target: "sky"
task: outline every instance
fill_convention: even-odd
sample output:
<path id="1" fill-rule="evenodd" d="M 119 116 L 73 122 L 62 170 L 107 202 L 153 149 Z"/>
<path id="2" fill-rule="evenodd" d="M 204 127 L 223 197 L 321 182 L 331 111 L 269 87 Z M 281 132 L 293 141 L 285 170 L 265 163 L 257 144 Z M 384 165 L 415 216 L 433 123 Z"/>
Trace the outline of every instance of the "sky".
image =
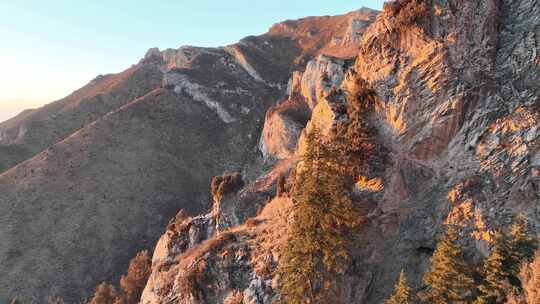
<path id="1" fill-rule="evenodd" d="M 138 62 L 150 47 L 175 48 L 184 45 L 207 46 L 221 46 L 231 44 L 246 36 L 265 33 L 272 24 L 285 20 L 311 16 L 342 14 L 365 6 L 376 9 L 382 9 L 383 0 L 232 0 L 225 1 L 207 0 L 156 0 L 152 1 L 126 0 L 54 0 L 44 1 L 40 0 L 26 1 L 0 0 L 0 123 L 27 108 L 34 108 L 61 98 L 84 85 L 98 75 L 119 72 Z"/>

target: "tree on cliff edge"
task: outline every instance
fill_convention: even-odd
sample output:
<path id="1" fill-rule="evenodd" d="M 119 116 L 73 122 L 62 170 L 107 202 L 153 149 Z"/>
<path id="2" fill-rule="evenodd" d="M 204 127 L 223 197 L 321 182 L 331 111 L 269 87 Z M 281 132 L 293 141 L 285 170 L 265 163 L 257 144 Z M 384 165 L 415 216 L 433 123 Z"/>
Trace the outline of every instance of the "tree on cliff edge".
<path id="1" fill-rule="evenodd" d="M 350 243 L 350 231 L 358 226 L 361 218 L 349 196 L 347 181 L 337 153 L 324 141 L 316 128 L 307 135 L 307 148 L 302 162 L 299 166 L 295 183 L 292 190 L 293 207 L 292 214 L 292 221 L 288 229 L 288 243 L 283 247 L 278 272 L 281 276 L 282 286 L 281 292 L 284 302 L 292 304 L 315 303 L 337 303 L 335 292 L 337 287 L 336 282 L 339 276 L 344 273 L 350 263 L 350 256 L 348 252 L 348 247 Z"/>
<path id="2" fill-rule="evenodd" d="M 93 297 L 89 304 L 135 304 L 139 303 L 142 293 L 151 274 L 151 259 L 147 250 L 138 253 L 130 262 L 127 275 L 122 275 L 120 282 L 120 290 L 116 291 L 115 287 L 108 283 L 103 283 L 97 286 Z"/>

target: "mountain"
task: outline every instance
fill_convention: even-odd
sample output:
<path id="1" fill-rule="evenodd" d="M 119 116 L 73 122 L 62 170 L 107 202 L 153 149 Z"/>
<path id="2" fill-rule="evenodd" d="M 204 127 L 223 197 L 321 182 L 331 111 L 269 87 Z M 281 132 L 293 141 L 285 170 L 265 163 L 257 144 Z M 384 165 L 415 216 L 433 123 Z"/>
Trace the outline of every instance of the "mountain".
<path id="1" fill-rule="evenodd" d="M 344 192 L 353 202 L 362 220 L 347 249 L 351 259 L 337 283 L 336 303 L 381 303 L 390 295 L 402 269 L 414 293 L 426 289 L 422 277 L 428 269 L 438 240 L 448 225 L 459 228 L 459 247 L 473 269 L 490 253 L 496 231 L 507 229 L 516 214 L 523 214 L 536 233 L 540 226 L 540 87 L 540 2 L 533 0 L 400 0 L 387 3 L 383 12 L 363 9 L 340 16 L 312 17 L 275 24 L 265 35 L 244 38 L 237 44 L 219 48 L 182 47 L 176 50 L 151 49 L 139 63 L 121 74 L 101 77 L 65 99 L 0 124 L 1 143 L 0 160 L 6 169 L 0 176 L 0 261 L 0 294 L 7 298 L 61 296 L 70 303 L 91 295 L 93 287 L 105 280 L 116 284 L 131 258 L 141 249 L 153 249 L 151 273 L 140 300 L 142 304 L 175 303 L 236 303 L 267 304 L 280 299 L 283 280 L 276 272 L 298 211 L 293 186 L 302 182 L 299 175 L 306 171 L 306 159 L 314 148 L 310 135 L 317 131 L 327 144 L 343 133 L 340 149 L 350 152 L 339 163 L 352 178 Z"/>
<path id="2" fill-rule="evenodd" d="M 342 124 L 354 119 L 361 120 L 360 128 L 370 132 L 368 161 L 357 176 L 352 196 L 366 220 L 355 236 L 350 251 L 352 261 L 340 283 L 336 303 L 382 303 L 391 293 L 402 269 L 415 292 L 425 288 L 422 277 L 428 268 L 439 237 L 448 223 L 460 228 L 460 245 L 470 263 L 477 264 L 489 253 L 495 231 L 508 226 L 515 214 L 522 213 L 537 232 L 540 222 L 538 211 L 540 200 L 540 88 L 540 43 L 540 2 L 528 0 L 461 0 L 439 1 L 402 0 L 390 3 L 362 35 L 354 63 L 331 56 L 320 56 L 308 62 L 305 69 L 292 73 L 288 93 L 267 112 L 259 147 L 267 163 L 274 164 L 272 169 L 241 189 L 233 189 L 215 197 L 213 206 L 206 215 L 174 218 L 157 244 L 153 256 L 152 274 L 141 298 L 141 303 L 272 303 L 279 298 L 280 280 L 275 271 L 280 261 L 280 248 L 287 245 L 287 226 L 291 224 L 294 202 L 290 194 L 277 191 L 280 177 L 302 167 L 301 159 L 306 149 L 306 134 L 315 128 L 328 138 Z M 364 100 L 358 113 L 344 112 L 348 100 L 364 96 L 366 92 L 376 97 Z"/>
<path id="3" fill-rule="evenodd" d="M 211 178 L 226 171 L 241 171 L 247 184 L 251 183 L 268 167 L 258 149 L 265 116 L 268 109 L 286 93 L 292 71 L 304 69 L 307 62 L 320 56 L 336 56 L 343 62 L 352 60 L 357 52 L 361 36 L 378 13 L 367 8 L 341 16 L 308 18 L 276 24 L 266 35 L 246 37 L 236 44 L 217 48 L 202 48 L 190 46 L 166 50 L 150 49 L 141 61 L 120 74 L 100 76 L 69 96 L 39 109 L 28 111 L 0 125 L 0 239 L 3 245 L 0 251 L 0 295 L 6 299 L 15 297 L 34 298 L 39 302 L 50 296 L 60 296 L 70 303 L 90 296 L 95 285 L 103 281 L 116 281 L 138 250 L 153 248 L 168 220 L 181 208 L 193 216 L 211 207 L 210 184 Z"/>

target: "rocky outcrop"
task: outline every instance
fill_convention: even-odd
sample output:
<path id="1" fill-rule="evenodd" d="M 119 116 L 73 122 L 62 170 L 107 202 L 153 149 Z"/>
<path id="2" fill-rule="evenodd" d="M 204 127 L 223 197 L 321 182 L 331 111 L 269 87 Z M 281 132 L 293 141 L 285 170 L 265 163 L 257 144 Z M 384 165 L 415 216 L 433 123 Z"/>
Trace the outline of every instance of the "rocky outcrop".
<path id="1" fill-rule="evenodd" d="M 287 160 L 294 166 L 297 155 L 302 155 L 302 133 L 315 125 L 327 135 L 340 123 L 350 118 L 342 110 L 347 99 L 356 94 L 355 87 L 360 82 L 377 96 L 361 113 L 362 119 L 377 130 L 377 142 L 384 146 L 384 162 L 369 162 L 370 168 L 358 177 L 353 189 L 353 197 L 368 219 L 355 239 L 352 251 L 353 261 L 344 278 L 341 297 L 344 303 L 381 303 L 390 293 L 402 268 L 415 289 L 423 288 L 421 279 L 445 222 L 463 227 L 464 249 L 473 262 L 489 252 L 492 233 L 497 228 L 505 227 L 516 213 L 523 212 L 535 227 L 539 227 L 540 180 L 538 132 L 540 94 L 537 84 L 540 76 L 538 35 L 540 6 L 536 1 L 524 0 L 438 1 L 425 1 L 426 7 L 409 7 L 402 12 L 399 6 L 388 8 L 363 32 L 356 62 L 350 68 L 343 58 L 321 57 L 307 64 L 306 71 L 292 73 L 285 100 L 272 108 L 267 114 L 260 146 L 267 160 Z M 204 294 L 204 303 L 220 303 L 229 297 L 249 303 L 267 303 L 278 296 L 279 279 L 271 273 L 279 259 L 275 248 L 261 252 L 244 245 L 272 233 L 273 223 L 285 220 L 291 201 L 285 196 L 271 201 L 264 209 L 281 214 L 270 221 L 262 215 L 230 229 L 231 238 L 212 250 L 207 245 L 194 247 L 207 281 L 220 288 L 194 288 Z M 193 255 L 186 253 L 177 257 L 175 275 L 177 284 L 188 281 L 182 274 Z M 296 109 L 301 105 L 308 109 L 309 121 L 300 123 L 282 113 L 291 108 Z M 181 303 L 198 303 L 181 289 L 172 289 L 166 296 L 183 298 Z M 286 32 L 302 26 L 290 21 L 272 30 Z M 234 266 L 219 258 L 226 251 L 241 260 Z M 249 275 L 236 278 L 229 270 L 241 267 Z M 256 255 L 265 271 L 252 273 L 258 263 L 249 262 Z M 284 242 L 276 237 L 271 243 L 276 247 Z M 414 1 L 400 1 L 405 6 Z M 239 281 L 222 281 L 234 277 Z M 307 126 L 299 134 L 300 125 Z"/>
<path id="2" fill-rule="evenodd" d="M 267 112 L 262 134 L 260 139 L 259 148 L 263 155 L 265 161 L 269 162 L 280 159 L 287 159 L 293 157 L 295 152 L 298 140 L 310 116 L 310 110 L 307 104 L 301 100 L 296 100 L 290 98 L 273 107 Z"/>
<path id="3" fill-rule="evenodd" d="M 207 189 L 212 177 L 227 171 L 241 171 L 247 187 L 226 194 L 217 201 L 219 212 L 207 217 L 193 217 L 193 227 L 201 227 L 186 245 L 191 248 L 198 242 L 214 237 L 216 228 L 224 231 L 256 215 L 274 194 L 277 179 L 295 165 L 289 159 L 299 132 L 309 117 L 308 109 L 283 106 L 274 111 L 280 115 L 273 126 L 296 129 L 283 146 L 270 143 L 272 158 L 281 160 L 264 177 L 258 178 L 267 168 L 257 150 L 266 112 L 278 100 L 282 100 L 292 71 L 305 69 L 306 63 L 331 49 L 332 37 L 345 33 L 357 37 L 364 29 L 348 30 L 355 20 L 371 21 L 378 12 L 365 10 L 341 16 L 310 18 L 278 24 L 265 35 L 248 37 L 233 45 L 216 48 L 184 47 L 166 50 L 150 49 L 139 63 L 119 74 L 101 76 L 66 98 L 39 109 L 24 113 L 0 126 L 0 240 L 4 245 L 0 251 L 0 269 L 5 275 L 0 278 L 0 297 L 33 297 L 39 300 L 51 295 L 73 302 L 89 296 L 96 284 L 103 281 L 117 282 L 134 253 L 155 245 L 167 220 L 180 209 L 191 215 L 210 209 L 213 201 Z M 348 42 L 344 49 L 356 51 L 358 45 Z M 335 54 L 336 61 L 346 58 L 351 54 Z"/>
<path id="4" fill-rule="evenodd" d="M 200 226 L 196 226 L 194 219 L 186 219 L 179 225 L 181 232 L 168 230 L 159 241 L 153 259 L 152 274 L 142 296 L 140 304 L 152 304 L 172 302 L 185 303 L 273 303 L 277 296 L 277 283 L 272 276 L 272 271 L 277 264 L 279 246 L 283 245 L 283 237 L 285 233 L 287 212 L 291 202 L 286 198 L 276 198 L 269 202 L 257 217 L 251 218 L 248 223 L 217 234 L 190 248 L 188 235 L 194 230 L 200 231 Z M 238 299 L 244 302 L 227 302 Z"/>
<path id="5" fill-rule="evenodd" d="M 335 118 L 332 114 L 331 105 L 335 102 L 328 102 L 327 96 L 336 88 L 340 86 L 344 79 L 346 70 L 346 61 L 338 58 L 320 55 L 316 59 L 309 61 L 304 72 L 295 71 L 289 81 L 286 99 L 271 108 L 267 113 L 259 147 L 266 161 L 290 158 L 294 156 L 302 131 L 307 124 L 308 120 L 317 121 L 320 127 L 327 131 Z"/>
<path id="6" fill-rule="evenodd" d="M 279 278 L 273 273 L 279 261 L 279 247 L 286 245 L 286 230 L 293 202 L 283 188 L 306 148 L 305 133 L 316 126 L 325 137 L 353 118 L 345 107 L 368 89 L 373 98 L 357 107 L 358 128 L 373 128 L 369 152 L 351 187 L 352 197 L 366 219 L 351 248 L 352 262 L 343 279 L 341 299 L 345 303 L 380 303 L 388 296 L 402 268 L 414 289 L 423 288 L 421 279 L 445 222 L 463 227 L 463 247 L 473 262 L 489 252 L 493 231 L 508 224 L 514 213 L 523 212 L 537 230 L 540 226 L 540 150 L 539 55 L 540 4 L 531 0 L 441 0 L 403 1 L 390 4 L 381 15 L 367 9 L 336 17 L 312 17 L 276 24 L 266 35 L 245 38 L 237 44 L 221 48 L 184 47 L 177 50 L 150 50 L 142 61 L 124 74 L 99 77 L 75 97 L 35 112 L 30 112 L 0 126 L 0 136 L 8 159 L 29 147 L 22 144 L 35 136 L 33 123 L 52 121 L 48 113 L 87 113 L 81 109 L 117 92 L 147 68 L 155 76 L 143 96 L 102 107 L 84 120 L 62 133 L 51 127 L 60 142 L 0 175 L 0 239 L 5 246 L 0 251 L 1 269 L 0 292 L 10 295 L 55 293 L 73 298 L 84 294 L 95 284 L 122 272 L 133 252 L 156 242 L 165 220 L 181 209 L 157 243 L 150 278 L 140 303 L 271 303 L 279 298 Z M 235 173 L 214 178 L 212 196 L 207 191 L 210 178 L 227 171 Z M 37 265 L 30 280 L 25 269 Z M 207 209 L 208 215 L 189 216 Z M 63 232 L 53 231 L 60 225 Z"/>

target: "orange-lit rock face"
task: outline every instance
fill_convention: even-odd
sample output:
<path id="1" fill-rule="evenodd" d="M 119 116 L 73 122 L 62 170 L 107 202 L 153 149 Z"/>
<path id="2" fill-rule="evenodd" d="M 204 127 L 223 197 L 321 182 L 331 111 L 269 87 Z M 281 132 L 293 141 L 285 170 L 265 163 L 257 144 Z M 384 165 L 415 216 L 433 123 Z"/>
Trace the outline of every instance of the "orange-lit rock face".
<path id="1" fill-rule="evenodd" d="M 270 109 L 267 113 L 259 147 L 260 150 L 266 160 L 279 159 L 285 159 L 294 156 L 298 140 L 302 131 L 306 124 L 309 117 L 309 109 L 306 103 L 301 100 L 295 99 L 289 99 Z"/>
<path id="2" fill-rule="evenodd" d="M 482 214 L 485 207 L 486 199 L 482 193 L 482 182 L 479 177 L 473 177 L 455 185 L 448 193 L 447 197 L 451 205 L 451 209 L 445 221 L 448 224 L 456 225 L 462 227 L 470 233 L 470 234 L 475 240 L 489 242 L 491 241 L 491 231 L 487 226 Z"/>
<path id="3" fill-rule="evenodd" d="M 379 12 L 365 8 L 344 15 L 329 17 L 309 17 L 297 20 L 291 20 L 274 25 L 270 30 L 269 34 L 290 37 L 298 41 L 299 46 L 303 51 L 304 56 L 309 54 L 314 55 L 324 54 L 341 58 L 354 58 L 357 54 L 361 38 L 364 32 L 367 28 L 374 20 Z"/>
<path id="4" fill-rule="evenodd" d="M 81 253 L 64 244 L 86 241 L 79 232 L 101 230 L 85 251 L 101 256 L 105 252 L 110 263 L 126 251 L 116 243 L 120 223 L 132 228 L 125 239 L 139 241 L 141 234 L 157 235 L 158 224 L 176 212 L 176 208 L 211 202 L 207 187 L 210 177 L 232 167 L 246 175 L 246 186 L 214 197 L 215 207 L 206 215 L 174 218 L 155 248 L 153 273 L 143 295 L 142 303 L 194 303 L 203 298 L 209 304 L 233 300 L 261 304 L 276 300 L 280 282 L 272 271 L 279 262 L 279 247 L 284 245 L 294 203 L 285 190 L 289 171 L 305 169 L 299 161 L 307 146 L 303 135 L 316 126 L 325 137 L 352 119 L 344 109 L 348 101 L 359 109 L 355 129 L 371 127 L 377 132 L 365 136 L 366 153 L 347 156 L 367 160 L 348 190 L 366 220 L 361 229 L 353 234 L 352 261 L 342 282 L 342 303 L 382 303 L 392 290 L 400 270 L 404 269 L 414 290 L 423 288 L 422 278 L 441 232 L 448 223 L 461 227 L 460 243 L 473 263 L 488 253 L 493 231 L 505 226 L 516 212 L 523 212 L 535 227 L 540 227 L 539 74 L 538 70 L 540 7 L 534 0 L 453 0 L 445 1 L 426 1 L 428 9 L 417 8 L 423 16 L 404 16 L 388 10 L 375 19 L 375 13 L 363 11 L 335 17 L 313 17 L 277 24 L 265 35 L 243 39 L 240 43 L 222 48 L 183 47 L 177 50 L 151 50 L 140 64 L 151 68 L 98 79 L 80 94 L 90 98 L 94 92 L 113 94 L 127 82 L 136 84 L 149 73 L 146 83 L 156 89 L 130 102 L 118 97 L 119 110 L 82 129 L 38 156 L 0 176 L 0 205 L 7 215 L 0 222 L 21 239 L 29 233 L 32 247 L 23 247 L 20 264 L 0 263 L 3 271 L 17 278 L 0 277 L 0 286 L 26 281 L 16 269 L 42 264 L 27 285 L 11 286 L 18 290 L 30 286 L 36 274 L 51 280 L 60 272 L 47 266 L 64 264 L 41 253 L 51 242 L 80 260 Z M 26 116 L 15 122 L 15 128 L 0 126 L 0 136 L 30 139 L 32 122 Z M 68 242 L 43 231 L 51 216 L 63 223 Z M 82 270 L 67 268 L 65 290 L 76 284 Z M 361 100 L 358 86 L 365 83 L 365 89 L 377 97 Z M 85 277 L 102 278 L 101 268 L 83 272 Z M 28 115 L 46 116 L 57 108 Z M 130 97 L 136 91 L 118 90 Z"/>
<path id="5" fill-rule="evenodd" d="M 475 150 L 475 154 L 481 164 L 481 170 L 496 177 L 498 181 L 502 182 L 511 175 L 514 179 L 523 176 L 532 176 L 533 172 L 540 164 L 539 156 L 540 150 L 539 143 L 540 133 L 540 129 L 539 125 L 540 117 L 539 113 L 529 108 L 519 107 L 512 113 L 491 123 L 480 138 Z M 534 197 L 535 193 L 528 193 Z"/>
<path id="6" fill-rule="evenodd" d="M 186 47 L 165 50 L 151 49 L 140 62 L 122 73 L 99 77 L 67 98 L 33 111 L 28 111 L 8 123 L 0 124 L 0 230 L 14 233 L 0 235 L 1 243 L 21 243 L 13 252 L 17 253 L 17 263 L 4 263 L 6 256 L 0 256 L 2 272 L 11 274 L 0 279 L 1 298 L 27 295 L 41 300 L 49 296 L 63 295 L 67 302 L 75 302 L 89 295 L 99 280 L 116 281 L 136 251 L 153 246 L 169 218 L 182 208 L 191 213 L 203 212 L 211 201 L 208 189 L 210 178 L 227 170 L 240 170 L 250 182 L 256 181 L 257 190 L 225 195 L 219 209 L 219 227 L 233 226 L 255 214 L 275 188 L 276 180 L 290 170 L 294 161 L 289 159 L 294 154 L 299 135 L 309 118 L 311 110 L 303 98 L 299 104 L 287 103 L 274 106 L 261 135 L 267 110 L 278 100 L 290 99 L 283 96 L 292 73 L 316 77 L 316 81 L 304 82 L 305 90 L 317 95 L 341 80 L 334 65 L 356 55 L 362 33 L 377 13 L 368 9 L 343 16 L 314 18 L 283 23 L 266 34 L 246 37 L 236 44 L 216 48 Z M 280 159 L 284 169 L 273 169 L 269 175 L 259 179 L 262 169 Z M 326 53 L 337 53 L 334 57 L 324 57 L 306 71 L 306 63 Z M 291 90 L 301 95 L 302 80 L 296 77 Z M 261 143 L 267 160 L 273 160 L 263 165 L 256 147 Z M 325 70 L 330 71 L 329 84 L 317 78 Z M 41 265 L 28 278 L 27 263 Z M 45 243 L 54 245 L 55 254 L 37 248 L 46 248 Z M 12 205 L 20 206 L 20 216 L 14 216 Z M 192 230 L 194 238 L 203 233 Z M 105 267 L 87 268 L 98 263 Z"/>
<path id="7" fill-rule="evenodd" d="M 361 192 L 365 191 L 370 192 L 380 192 L 384 190 L 384 183 L 382 179 L 381 178 L 377 178 L 369 179 L 368 178 L 364 176 L 360 176 L 355 184 L 355 190 Z"/>

